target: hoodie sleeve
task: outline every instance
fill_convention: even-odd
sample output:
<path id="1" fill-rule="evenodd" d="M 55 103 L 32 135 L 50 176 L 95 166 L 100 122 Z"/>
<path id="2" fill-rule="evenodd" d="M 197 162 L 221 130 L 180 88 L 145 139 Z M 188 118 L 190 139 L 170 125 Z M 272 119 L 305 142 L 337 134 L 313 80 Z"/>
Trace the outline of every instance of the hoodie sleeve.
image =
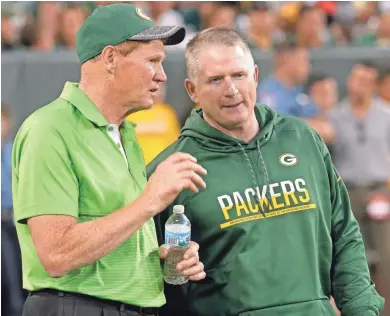
<path id="1" fill-rule="evenodd" d="M 328 174 L 331 193 L 332 217 L 331 228 L 331 232 L 333 244 L 333 252 L 331 278 L 332 286 L 332 294 L 335 299 L 336 305 L 340 309 L 343 316 L 372 316 L 379 315 L 384 305 L 384 300 L 376 291 L 375 286 L 371 280 L 362 237 L 358 224 L 352 212 L 349 198 L 346 187 L 343 181 L 339 176 L 333 164 L 329 153 L 323 143 L 325 156 L 324 158 Z"/>

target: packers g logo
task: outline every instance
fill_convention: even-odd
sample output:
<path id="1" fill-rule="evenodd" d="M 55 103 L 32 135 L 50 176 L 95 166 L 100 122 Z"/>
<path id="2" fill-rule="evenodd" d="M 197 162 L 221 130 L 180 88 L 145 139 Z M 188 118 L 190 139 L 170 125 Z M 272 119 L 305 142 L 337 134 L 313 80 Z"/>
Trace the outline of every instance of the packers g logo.
<path id="1" fill-rule="evenodd" d="M 141 18 L 145 20 L 152 21 L 152 19 L 144 13 L 142 11 L 140 8 L 136 8 L 136 14 L 141 17 Z"/>
<path id="2" fill-rule="evenodd" d="M 284 153 L 279 157 L 279 161 L 282 165 L 287 166 L 292 166 L 296 165 L 298 161 L 298 157 L 295 155 L 291 153 Z"/>

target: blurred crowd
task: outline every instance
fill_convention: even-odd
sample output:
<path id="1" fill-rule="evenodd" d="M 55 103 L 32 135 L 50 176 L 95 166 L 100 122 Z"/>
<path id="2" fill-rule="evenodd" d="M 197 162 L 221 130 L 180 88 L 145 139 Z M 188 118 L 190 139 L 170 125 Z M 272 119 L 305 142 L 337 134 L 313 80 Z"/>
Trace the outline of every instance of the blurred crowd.
<path id="1" fill-rule="evenodd" d="M 277 42 L 293 38 L 300 46 L 311 48 L 353 45 L 358 46 L 390 46 L 390 1 L 373 2 L 369 1 L 304 1 L 296 2 L 272 1 L 258 2 L 236 1 L 213 1 L 207 2 L 185 1 L 140 1 L 136 4 L 160 25 L 185 25 L 187 29 L 187 41 L 200 30 L 214 26 L 227 26 L 237 29 L 248 41 L 252 47 L 264 50 L 271 50 Z M 50 51 L 58 49 L 75 49 L 75 35 L 79 27 L 96 6 L 112 3 L 107 1 L 45 2 L 10 1 L 1 3 L 2 24 L 1 31 L 2 49 L 31 49 L 41 51 Z M 185 42 L 177 47 L 185 46 Z"/>
<path id="2" fill-rule="evenodd" d="M 390 206 L 389 191 L 390 167 L 390 68 L 384 69 L 366 61 L 359 62 L 352 69 L 347 80 L 347 95 L 342 100 L 339 96 L 337 80 L 328 73 L 312 73 L 310 62 L 310 49 L 338 46 L 390 46 L 390 1 L 371 2 L 367 1 L 245 2 L 178 2 L 151 2 L 143 1 L 136 4 L 159 25 L 187 25 L 187 41 L 200 30 L 214 26 L 228 26 L 236 29 L 243 35 L 254 50 L 272 51 L 274 65 L 272 73 L 258 85 L 257 102 L 266 104 L 280 113 L 296 116 L 304 120 L 321 135 L 328 145 L 335 165 L 349 192 L 353 211 L 360 224 L 366 247 L 369 264 L 380 293 L 387 298 L 387 310 L 390 302 L 390 242 Z M 104 5 L 108 2 L 15 2 L 1 3 L 1 42 L 3 50 L 29 49 L 39 51 L 49 51 L 75 48 L 75 35 L 79 27 L 96 6 Z M 25 296 L 21 289 L 20 256 L 12 218 L 12 206 L 10 176 L 10 165 L 12 141 L 9 137 L 10 113 L 2 104 L 2 303 L 2 315 L 20 315 L 20 305 Z M 133 114 L 128 118 L 137 124 L 137 135 L 147 163 L 179 136 L 181 124 L 172 106 L 165 102 L 165 88 L 163 84 L 152 110 Z M 389 309 L 384 315 L 390 315 Z M 185 42 L 178 47 L 185 47 Z"/>

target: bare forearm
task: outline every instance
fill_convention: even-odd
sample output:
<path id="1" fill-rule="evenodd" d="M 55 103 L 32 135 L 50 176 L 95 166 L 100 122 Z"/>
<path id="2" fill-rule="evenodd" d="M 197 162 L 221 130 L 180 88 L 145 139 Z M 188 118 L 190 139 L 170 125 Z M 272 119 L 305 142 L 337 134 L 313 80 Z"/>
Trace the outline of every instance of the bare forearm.
<path id="1" fill-rule="evenodd" d="M 75 269 L 92 263 L 106 255 L 116 248 L 138 231 L 143 224 L 153 215 L 145 209 L 145 203 L 139 199 L 129 205 L 111 214 L 95 220 L 77 224 L 72 226 L 64 233 L 62 238 L 57 242 L 52 254 L 52 262 L 54 267 L 52 276 L 61 276 Z"/>

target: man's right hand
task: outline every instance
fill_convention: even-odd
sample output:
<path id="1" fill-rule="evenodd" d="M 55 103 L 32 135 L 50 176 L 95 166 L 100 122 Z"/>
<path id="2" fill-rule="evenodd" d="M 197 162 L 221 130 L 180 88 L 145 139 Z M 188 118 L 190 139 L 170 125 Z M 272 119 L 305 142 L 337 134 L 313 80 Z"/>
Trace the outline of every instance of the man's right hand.
<path id="1" fill-rule="evenodd" d="M 186 153 L 177 152 L 168 157 L 168 158 L 159 164 L 154 172 L 151 176 L 145 189 L 141 196 L 146 199 L 153 213 L 156 214 L 164 210 L 169 205 L 170 205 L 182 190 L 187 189 L 191 190 L 196 193 L 199 193 L 199 188 L 206 189 L 206 184 L 201 177 L 201 175 L 206 175 L 207 171 L 201 166 L 197 162 L 196 158 Z"/>

